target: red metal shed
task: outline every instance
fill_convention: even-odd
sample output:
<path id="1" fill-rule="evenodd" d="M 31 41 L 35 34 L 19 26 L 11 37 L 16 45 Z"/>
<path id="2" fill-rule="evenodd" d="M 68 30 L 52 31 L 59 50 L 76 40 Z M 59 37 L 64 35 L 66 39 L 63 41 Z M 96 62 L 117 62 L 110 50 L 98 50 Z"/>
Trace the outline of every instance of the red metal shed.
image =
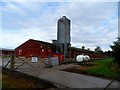
<path id="1" fill-rule="evenodd" d="M 14 53 L 14 50 L 12 49 L 7 49 L 4 48 L 0 49 L 0 55 L 10 55 Z"/>
<path id="2" fill-rule="evenodd" d="M 20 56 L 28 58 L 34 56 L 36 56 L 40 58 L 43 58 L 51 56 L 55 51 L 56 48 L 53 44 L 41 41 L 30 39 L 29 40 L 25 42 L 19 46 L 15 49 L 15 54 L 16 56 Z"/>
<path id="3" fill-rule="evenodd" d="M 29 58 L 33 56 L 36 56 L 40 58 L 46 58 L 52 56 L 56 56 L 61 60 L 63 60 L 63 56 L 64 58 L 63 54 L 56 54 L 55 51 L 56 53 L 56 48 L 55 44 L 50 43 L 37 40 L 29 39 L 29 40 L 25 42 L 19 46 L 15 49 L 15 54 L 16 56 L 20 56 L 24 57 Z M 90 56 L 90 58 L 103 58 L 107 56 L 101 53 L 99 53 L 89 50 L 84 50 L 79 48 L 73 47 L 70 48 L 69 56 L 70 58 L 74 58 L 78 55 L 81 54 L 85 54 Z"/>

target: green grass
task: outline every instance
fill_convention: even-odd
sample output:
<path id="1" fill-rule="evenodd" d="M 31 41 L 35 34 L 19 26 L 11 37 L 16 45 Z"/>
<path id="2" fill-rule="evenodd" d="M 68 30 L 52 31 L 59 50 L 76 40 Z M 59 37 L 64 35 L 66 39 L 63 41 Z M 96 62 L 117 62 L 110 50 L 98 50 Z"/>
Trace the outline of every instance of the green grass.
<path id="1" fill-rule="evenodd" d="M 86 70 L 87 72 L 100 75 L 107 77 L 119 78 L 120 76 L 120 72 L 117 72 L 111 68 L 114 67 L 113 64 L 113 58 L 106 58 L 106 59 L 94 61 L 94 63 L 98 65 L 97 67 L 91 68 Z"/>

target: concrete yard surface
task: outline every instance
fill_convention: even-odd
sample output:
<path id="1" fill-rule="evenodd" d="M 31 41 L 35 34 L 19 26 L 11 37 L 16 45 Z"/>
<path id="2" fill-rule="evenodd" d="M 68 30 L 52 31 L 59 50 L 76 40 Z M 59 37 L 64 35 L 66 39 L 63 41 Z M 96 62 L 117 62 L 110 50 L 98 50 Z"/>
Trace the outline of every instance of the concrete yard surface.
<path id="1" fill-rule="evenodd" d="M 49 68 L 43 68 L 43 69 L 28 67 L 30 68 L 23 68 L 25 69 L 21 68 L 17 69 L 17 71 L 21 71 L 20 72 L 28 74 L 39 78 L 50 82 L 53 83 L 62 87 L 71 88 L 118 88 L 119 84 L 119 82 L 118 81 L 114 81 L 111 83 L 112 80 L 100 78 L 98 77 L 89 76 L 80 74 L 73 73 L 62 71 L 57 70 Z"/>

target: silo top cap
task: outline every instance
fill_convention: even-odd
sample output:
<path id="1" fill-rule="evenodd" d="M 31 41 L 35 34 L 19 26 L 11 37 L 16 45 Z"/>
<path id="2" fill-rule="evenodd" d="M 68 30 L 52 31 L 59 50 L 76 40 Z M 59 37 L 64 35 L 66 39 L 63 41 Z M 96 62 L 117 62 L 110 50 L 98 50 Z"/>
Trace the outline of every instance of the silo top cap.
<path id="1" fill-rule="evenodd" d="M 67 17 L 65 16 L 61 17 L 64 19 L 67 19 Z"/>
<path id="2" fill-rule="evenodd" d="M 61 16 L 63 17 L 58 20 L 59 21 L 71 21 L 65 16 Z"/>

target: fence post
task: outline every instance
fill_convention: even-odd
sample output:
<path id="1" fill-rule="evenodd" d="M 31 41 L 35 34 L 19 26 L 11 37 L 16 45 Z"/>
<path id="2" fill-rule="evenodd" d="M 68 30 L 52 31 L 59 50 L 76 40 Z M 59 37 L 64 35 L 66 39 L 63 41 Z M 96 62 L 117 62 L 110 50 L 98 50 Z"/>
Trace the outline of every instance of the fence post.
<path id="1" fill-rule="evenodd" d="M 13 71 L 14 71 L 15 67 L 15 57 L 13 53 L 11 57 L 10 70 Z"/>
<path id="2" fill-rule="evenodd" d="M 4 67 L 4 59 L 2 55 L 2 67 Z"/>

